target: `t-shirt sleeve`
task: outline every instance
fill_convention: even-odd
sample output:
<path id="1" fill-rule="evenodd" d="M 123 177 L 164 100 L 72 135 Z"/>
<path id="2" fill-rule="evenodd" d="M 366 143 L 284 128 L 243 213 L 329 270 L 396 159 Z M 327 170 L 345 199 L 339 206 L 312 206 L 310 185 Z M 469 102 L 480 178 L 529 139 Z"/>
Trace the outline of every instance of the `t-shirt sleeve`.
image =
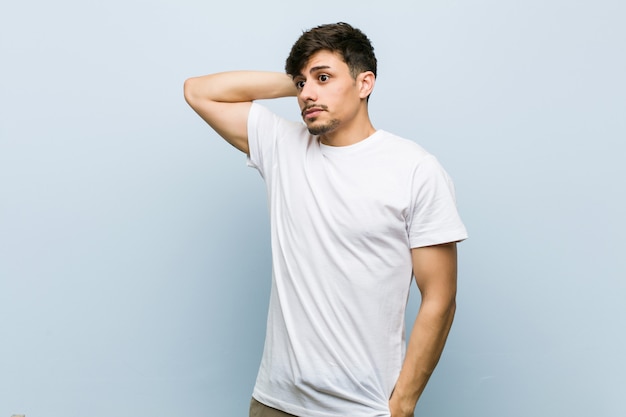
<path id="1" fill-rule="evenodd" d="M 467 231 L 458 213 L 456 205 L 454 186 L 449 176 L 434 156 L 428 155 L 421 160 L 414 170 L 412 186 L 412 198 L 408 226 L 410 247 L 414 248 L 459 241 L 467 239 Z"/>
<path id="2" fill-rule="evenodd" d="M 265 107 L 254 102 L 249 111 L 247 127 L 248 137 L 249 155 L 247 159 L 247 165 L 256 169 L 260 172 L 261 176 L 265 178 L 271 166 L 275 148 L 279 118 Z"/>

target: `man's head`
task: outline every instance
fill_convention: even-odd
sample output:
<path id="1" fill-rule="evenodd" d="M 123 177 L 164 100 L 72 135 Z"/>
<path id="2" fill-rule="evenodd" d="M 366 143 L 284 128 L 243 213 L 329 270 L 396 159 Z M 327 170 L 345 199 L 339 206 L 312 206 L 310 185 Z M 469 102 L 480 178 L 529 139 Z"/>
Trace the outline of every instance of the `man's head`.
<path id="1" fill-rule="evenodd" d="M 293 46 L 285 64 L 286 73 L 293 77 L 299 74 L 312 56 L 319 51 L 325 50 L 339 54 L 347 65 L 353 78 L 364 71 L 371 71 L 376 77 L 377 62 L 371 42 L 363 32 L 346 23 L 341 23 L 321 25 L 303 33 Z"/>

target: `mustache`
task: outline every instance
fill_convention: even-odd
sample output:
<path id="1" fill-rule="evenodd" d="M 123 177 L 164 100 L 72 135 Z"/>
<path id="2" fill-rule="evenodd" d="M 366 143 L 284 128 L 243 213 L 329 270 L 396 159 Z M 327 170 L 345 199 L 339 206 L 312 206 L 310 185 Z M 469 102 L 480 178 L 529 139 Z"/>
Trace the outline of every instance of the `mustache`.
<path id="1" fill-rule="evenodd" d="M 304 118 L 305 113 L 311 109 L 320 109 L 327 112 L 328 108 L 326 105 L 322 104 L 311 104 L 304 107 L 301 112 L 301 116 L 303 116 Z"/>

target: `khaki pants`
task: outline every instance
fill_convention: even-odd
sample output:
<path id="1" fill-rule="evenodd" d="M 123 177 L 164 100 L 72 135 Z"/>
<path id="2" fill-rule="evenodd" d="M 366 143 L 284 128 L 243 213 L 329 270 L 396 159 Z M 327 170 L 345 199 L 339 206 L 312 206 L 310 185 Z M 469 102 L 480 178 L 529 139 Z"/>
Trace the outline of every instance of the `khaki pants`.
<path id="1" fill-rule="evenodd" d="M 250 409 L 249 416 L 252 417 L 298 417 L 265 405 L 252 398 L 250 405 Z"/>

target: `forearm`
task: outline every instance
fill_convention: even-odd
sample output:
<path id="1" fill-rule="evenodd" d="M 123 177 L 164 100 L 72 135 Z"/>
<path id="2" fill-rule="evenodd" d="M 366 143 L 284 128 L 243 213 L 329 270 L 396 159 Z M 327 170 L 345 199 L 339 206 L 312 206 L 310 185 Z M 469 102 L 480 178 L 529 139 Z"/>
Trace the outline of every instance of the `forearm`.
<path id="1" fill-rule="evenodd" d="M 276 98 L 296 95 L 296 89 L 291 77 L 283 73 L 246 71 L 236 71 L 219 73 L 187 79 L 184 84 L 184 91 L 185 99 L 198 115 L 204 120 L 221 136 L 236 148 L 245 153 L 249 153 L 247 122 L 251 102 L 255 100 Z"/>
<path id="2" fill-rule="evenodd" d="M 454 299 L 444 303 L 423 301 L 415 321 L 402 368 L 391 398 L 392 408 L 395 412 L 392 417 L 408 415 L 412 416 L 413 410 L 437 364 L 442 352 L 453 321 L 455 310 L 455 303 Z"/>
<path id="3" fill-rule="evenodd" d="M 283 73 L 259 71 L 233 71 L 213 74 L 187 79 L 184 86 L 185 97 L 190 104 L 194 101 L 205 100 L 224 103 L 248 102 L 261 99 L 269 99 L 282 97 L 295 96 L 297 91 L 290 76 Z"/>

